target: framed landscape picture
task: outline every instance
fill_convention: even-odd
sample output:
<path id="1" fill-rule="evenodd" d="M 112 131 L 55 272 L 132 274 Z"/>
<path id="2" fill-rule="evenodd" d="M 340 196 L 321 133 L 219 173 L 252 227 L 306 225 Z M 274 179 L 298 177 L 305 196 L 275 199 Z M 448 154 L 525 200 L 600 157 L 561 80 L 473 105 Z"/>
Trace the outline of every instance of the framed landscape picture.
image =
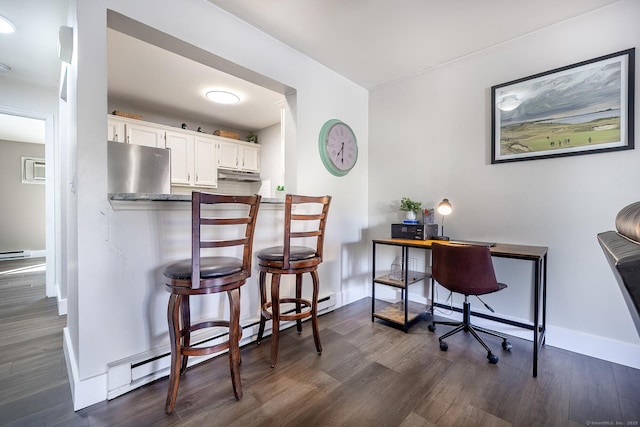
<path id="1" fill-rule="evenodd" d="M 619 52 L 491 87 L 492 115 L 492 133 L 491 164 L 630 149 L 634 149 L 634 66 L 635 48 Z"/>

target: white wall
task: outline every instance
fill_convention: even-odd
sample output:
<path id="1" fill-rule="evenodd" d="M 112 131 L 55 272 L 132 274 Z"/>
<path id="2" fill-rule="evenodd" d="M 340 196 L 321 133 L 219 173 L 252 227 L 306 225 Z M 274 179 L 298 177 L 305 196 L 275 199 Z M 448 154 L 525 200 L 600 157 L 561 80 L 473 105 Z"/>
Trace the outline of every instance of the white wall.
<path id="1" fill-rule="evenodd" d="M 284 145 L 282 139 L 282 125 L 279 123 L 261 130 L 257 133 L 258 137 L 258 141 L 261 147 L 261 177 L 265 188 L 261 188 L 261 193 L 266 197 L 275 197 L 276 186 L 285 184 L 284 155 Z"/>
<path id="2" fill-rule="evenodd" d="M 183 241 L 188 236 L 177 237 L 185 227 L 186 211 L 160 212 L 152 210 L 115 211 L 107 199 L 106 126 L 107 97 L 106 36 L 107 7 L 115 11 L 296 89 L 295 109 L 288 114 L 287 135 L 296 135 L 295 140 L 287 140 L 287 163 L 294 163 L 298 167 L 287 168 L 287 186 L 291 191 L 308 194 L 329 194 L 333 196 L 325 245 L 325 261 L 321 268 L 321 293 L 336 293 L 341 304 L 366 295 L 367 252 L 360 233 L 367 228 L 367 184 L 368 92 L 202 0 L 173 1 L 167 0 L 109 0 L 100 2 L 72 2 L 71 8 L 77 8 L 77 22 L 70 22 L 77 35 L 77 55 L 69 75 L 69 102 L 65 107 L 69 130 L 66 145 L 72 149 L 67 155 L 70 182 L 77 182 L 77 190 L 67 189 L 68 226 L 77 214 L 77 227 L 67 233 L 69 240 L 65 254 L 69 263 L 68 326 L 65 332 L 65 344 L 76 409 L 106 398 L 106 364 L 151 348 L 166 340 L 165 310 L 168 296 L 159 278 L 161 264 L 189 252 Z M 322 124 L 330 118 L 339 118 L 349 123 L 359 137 L 361 161 L 347 177 L 337 178 L 325 171 L 317 151 L 317 138 Z M 257 295 L 249 296 L 249 303 L 243 305 L 243 317 L 255 312 Z M 274 225 L 266 223 L 263 230 L 274 231 Z"/>
<path id="3" fill-rule="evenodd" d="M 570 349 L 640 368 L 640 341 L 618 287 L 596 239 L 596 233 L 614 228 L 615 215 L 623 207 L 639 198 L 640 150 L 490 165 L 491 116 L 490 111 L 490 88 L 495 85 L 640 45 L 640 28 L 637 24 L 640 3 L 629 0 L 572 19 L 427 71 L 417 76 L 375 90 L 370 96 L 369 220 L 372 237 L 389 236 L 389 223 L 397 220 L 397 203 L 402 196 L 408 196 L 432 207 L 445 196 L 451 200 L 454 210 L 445 223 L 446 233 L 453 238 L 548 246 L 548 325 L 547 344 Z M 530 268 L 507 260 L 496 261 L 497 277 L 510 285 L 508 290 L 488 297 L 497 311 L 514 317 L 525 318 L 530 314 Z M 640 116 L 636 108 L 636 136 Z M 636 88 L 640 74 L 636 70 Z"/>

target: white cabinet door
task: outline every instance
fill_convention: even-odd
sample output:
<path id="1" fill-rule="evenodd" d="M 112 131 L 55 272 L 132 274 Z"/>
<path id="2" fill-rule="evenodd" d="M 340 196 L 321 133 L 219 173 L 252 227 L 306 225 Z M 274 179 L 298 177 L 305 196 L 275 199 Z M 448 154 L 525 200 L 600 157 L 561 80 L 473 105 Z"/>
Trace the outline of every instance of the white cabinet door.
<path id="1" fill-rule="evenodd" d="M 217 186 L 217 170 L 216 141 L 211 138 L 196 136 L 195 139 L 195 153 L 194 157 L 195 169 L 195 174 L 194 185 L 198 186 L 215 187 Z"/>
<path id="2" fill-rule="evenodd" d="M 108 125 L 107 140 L 110 141 L 121 142 L 125 142 L 125 125 L 124 121 L 114 118 L 108 116 Z"/>
<path id="3" fill-rule="evenodd" d="M 194 169 L 194 137 L 188 134 L 179 132 L 167 131 L 165 136 L 166 144 L 166 148 L 171 149 L 171 183 L 177 185 L 193 185 Z"/>
<path id="4" fill-rule="evenodd" d="M 221 141 L 217 141 L 218 149 L 218 160 L 218 167 L 226 169 L 238 169 L 238 148 L 237 144 Z"/>
<path id="5" fill-rule="evenodd" d="M 151 126 L 137 123 L 133 123 L 127 122 L 125 127 L 126 129 L 126 142 L 132 144 L 154 147 L 161 148 L 165 148 L 164 136 L 165 132 L 164 130 L 158 127 Z"/>
<path id="6" fill-rule="evenodd" d="M 242 154 L 241 158 L 240 169 L 245 171 L 258 172 L 260 171 L 260 147 L 256 145 L 257 146 L 242 146 L 241 149 Z"/>

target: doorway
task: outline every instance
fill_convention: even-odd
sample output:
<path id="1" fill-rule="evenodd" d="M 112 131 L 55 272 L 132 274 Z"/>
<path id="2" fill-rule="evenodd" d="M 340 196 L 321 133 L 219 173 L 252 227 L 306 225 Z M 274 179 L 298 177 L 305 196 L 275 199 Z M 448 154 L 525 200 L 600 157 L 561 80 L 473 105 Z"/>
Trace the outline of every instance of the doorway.
<path id="1" fill-rule="evenodd" d="M 7 172 L 10 176 L 2 177 L 0 187 L 3 199 L 12 201 L 3 212 L 1 227 L 6 229 L 0 244 L 0 254 L 4 252 L 6 258 L 20 259 L 45 257 L 46 270 L 45 277 L 45 293 L 47 297 L 56 297 L 55 239 L 54 168 L 54 135 L 53 115 L 19 110 L 0 106 L 0 145 L 3 161 L 8 162 Z M 45 169 L 44 180 L 32 179 L 24 168 L 36 164 L 41 165 L 40 161 L 28 163 L 28 159 L 41 159 L 44 158 Z"/>

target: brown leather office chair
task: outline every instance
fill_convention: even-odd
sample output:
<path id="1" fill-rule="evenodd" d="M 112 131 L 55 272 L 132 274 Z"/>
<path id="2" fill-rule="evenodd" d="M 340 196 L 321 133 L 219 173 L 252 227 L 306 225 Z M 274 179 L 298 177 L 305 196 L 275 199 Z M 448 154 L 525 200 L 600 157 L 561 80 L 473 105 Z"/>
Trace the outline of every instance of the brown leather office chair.
<path id="1" fill-rule="evenodd" d="M 243 333 L 239 323 L 240 313 L 240 288 L 251 274 L 252 249 L 255 224 L 261 197 L 257 195 L 251 196 L 231 196 L 192 192 L 192 257 L 171 263 L 164 268 L 165 283 L 170 295 L 168 306 L 168 318 L 171 347 L 171 370 L 165 411 L 170 414 L 175 406 L 180 376 L 185 373 L 189 356 L 209 355 L 228 349 L 233 390 L 237 400 L 242 397 L 239 368 L 240 362 L 239 342 Z M 191 325 L 189 296 L 212 294 L 227 292 L 230 308 L 230 320 L 208 319 Z M 228 341 L 207 346 L 202 343 L 191 343 L 191 333 L 200 329 L 228 327 Z M 225 210 L 219 210 L 203 212 L 205 205 L 225 206 Z M 235 249 L 236 255 L 227 253 Z"/>
<path id="2" fill-rule="evenodd" d="M 331 200 L 331 196 L 313 197 L 288 194 L 285 199 L 284 238 L 283 245 L 264 249 L 257 254 L 258 262 L 261 305 L 261 317 L 257 341 L 259 345 L 263 336 L 266 320 L 272 319 L 271 366 L 275 367 L 277 359 L 280 321 L 296 321 L 298 333 L 302 331 L 301 320 L 310 316 L 317 353 L 321 355 L 322 349 L 318 329 L 317 310 L 319 281 L 317 269 L 323 259 L 323 250 L 324 234 L 329 206 Z M 280 298 L 280 278 L 286 274 L 296 274 L 296 297 Z M 303 273 L 310 273 L 313 283 L 312 300 L 302 298 Z M 311 246 L 292 245 L 292 239 L 308 239 L 315 240 L 315 245 Z M 271 300 L 267 301 L 266 282 L 266 274 L 271 273 Z M 283 311 L 283 304 L 295 304 L 291 312 Z M 308 244 L 306 240 L 302 244 Z"/>
<path id="3" fill-rule="evenodd" d="M 507 341 L 507 337 L 490 330 L 473 325 L 470 320 L 471 311 L 469 299 L 470 295 L 477 296 L 496 292 L 506 288 L 506 284 L 497 282 L 494 270 L 489 247 L 483 246 L 448 244 L 433 243 L 432 248 L 432 279 L 452 292 L 463 294 L 465 298 L 463 306 L 463 322 L 436 321 L 435 317 L 428 329 L 433 332 L 436 328 L 437 323 L 456 327 L 452 330 L 439 337 L 440 349 L 445 352 L 449 345 L 443 340 L 460 331 L 470 332 L 475 338 L 487 351 L 487 357 L 490 363 L 496 364 L 499 359 L 476 332 L 480 332 L 498 337 L 503 339 L 502 346 L 505 350 L 511 350 L 511 344 Z M 434 306 L 434 298 L 432 294 L 432 314 Z M 494 311 L 487 304 L 482 302 L 488 309 Z"/>

